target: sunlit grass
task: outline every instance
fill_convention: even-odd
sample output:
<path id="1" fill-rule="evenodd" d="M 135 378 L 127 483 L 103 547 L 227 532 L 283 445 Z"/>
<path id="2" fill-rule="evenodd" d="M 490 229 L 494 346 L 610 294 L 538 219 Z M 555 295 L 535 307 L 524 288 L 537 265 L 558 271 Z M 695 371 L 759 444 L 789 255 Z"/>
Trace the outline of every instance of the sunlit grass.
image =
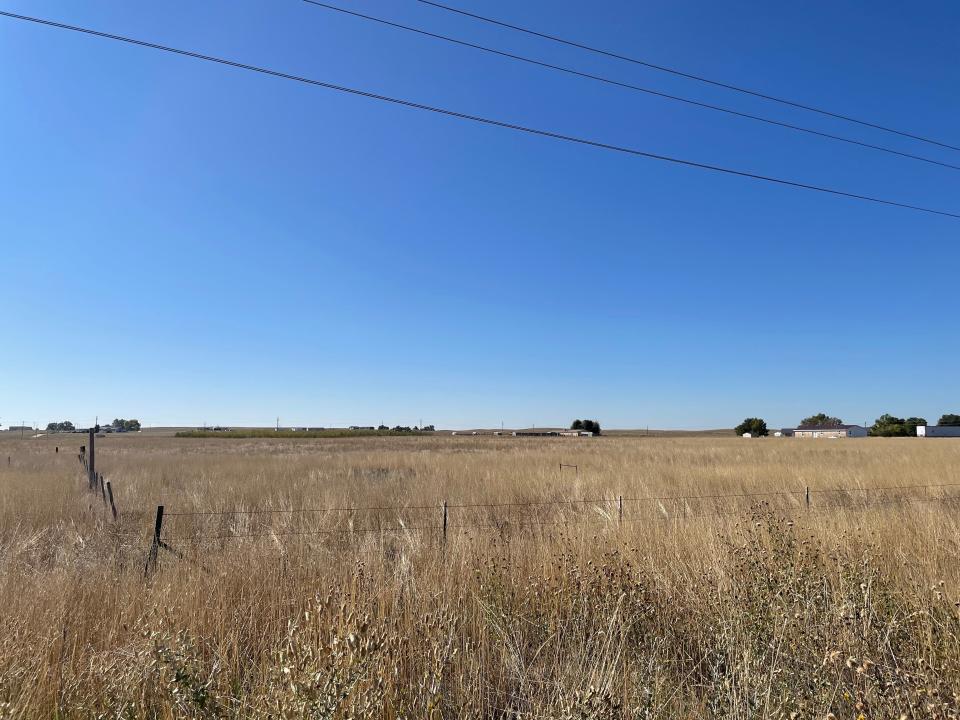
<path id="1" fill-rule="evenodd" d="M 121 517 L 115 525 L 99 496 L 88 493 L 75 456 L 79 436 L 0 441 L 0 703 L 0 717 L 284 718 L 288 717 L 821 718 L 956 717 L 960 674 L 960 531 L 950 489 L 837 493 L 818 490 L 960 483 L 960 442 L 931 440 L 826 441 L 658 438 L 538 439 L 452 437 L 208 440 L 126 435 L 99 440 L 97 465 L 113 485 Z M 143 579 L 155 508 L 165 505 L 164 537 L 184 558 L 163 551 L 157 572 Z M 700 497 L 760 492 L 784 494 L 733 498 Z M 442 531 L 442 502 L 448 501 L 448 537 Z M 584 503 L 503 506 L 574 499 Z"/>

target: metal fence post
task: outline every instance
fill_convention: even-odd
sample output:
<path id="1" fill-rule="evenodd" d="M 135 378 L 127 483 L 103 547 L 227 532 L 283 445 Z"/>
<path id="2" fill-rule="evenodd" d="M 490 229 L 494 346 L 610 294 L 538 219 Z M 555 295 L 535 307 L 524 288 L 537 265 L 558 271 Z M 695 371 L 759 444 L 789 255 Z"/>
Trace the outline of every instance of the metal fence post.
<path id="1" fill-rule="evenodd" d="M 443 536 L 445 542 L 447 537 L 448 519 L 448 509 L 447 502 L 445 499 L 443 502 Z"/>

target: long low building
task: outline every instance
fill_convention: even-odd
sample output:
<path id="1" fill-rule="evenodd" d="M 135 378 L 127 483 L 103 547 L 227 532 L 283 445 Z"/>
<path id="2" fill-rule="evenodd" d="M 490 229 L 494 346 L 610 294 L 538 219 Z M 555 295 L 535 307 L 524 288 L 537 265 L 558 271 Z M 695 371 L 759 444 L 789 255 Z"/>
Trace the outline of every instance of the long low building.
<path id="1" fill-rule="evenodd" d="M 793 437 L 800 438 L 825 438 L 830 439 L 867 437 L 869 433 L 865 427 L 857 425 L 834 424 L 836 425 L 801 425 L 793 430 Z"/>
<path id="2" fill-rule="evenodd" d="M 917 425 L 917 437 L 947 437 L 960 438 L 960 426 L 939 426 Z"/>
<path id="3" fill-rule="evenodd" d="M 462 430 L 452 431 L 450 435 L 457 436 L 479 436 L 483 435 L 525 437 L 592 437 L 593 433 L 583 430 L 578 430 L 559 428 L 528 428 L 530 429 L 508 430 L 500 430 L 492 431 L 488 429 L 474 430 Z"/>
<path id="4" fill-rule="evenodd" d="M 566 429 L 548 429 L 536 429 L 518 430 L 511 432 L 514 437 L 590 437 L 593 435 L 590 431 Z"/>

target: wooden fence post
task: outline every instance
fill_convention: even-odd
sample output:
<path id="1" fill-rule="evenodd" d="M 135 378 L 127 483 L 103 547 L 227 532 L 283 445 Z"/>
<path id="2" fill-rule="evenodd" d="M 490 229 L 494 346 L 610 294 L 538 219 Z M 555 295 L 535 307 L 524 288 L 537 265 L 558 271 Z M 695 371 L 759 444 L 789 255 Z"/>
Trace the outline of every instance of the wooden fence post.
<path id="1" fill-rule="evenodd" d="M 621 494 L 618 498 L 618 525 L 622 525 L 623 519 L 623 499 Z"/>
<path id="2" fill-rule="evenodd" d="M 810 505 L 810 491 L 809 486 L 805 486 L 805 497 L 806 507 L 809 511 Z"/>
<path id="3" fill-rule="evenodd" d="M 146 563 L 144 576 L 148 577 L 152 570 L 155 570 L 157 563 L 164 512 L 164 505 L 159 505 L 156 512 L 155 525 L 153 539 Z"/>
<path id="4" fill-rule="evenodd" d="M 91 490 L 95 490 L 96 486 L 95 449 L 95 428 L 89 428 L 89 445 L 88 460 L 87 464 L 89 485 Z"/>
<path id="5" fill-rule="evenodd" d="M 106 485 L 106 489 L 112 514 L 113 519 L 115 522 L 118 518 L 118 513 L 115 505 L 114 498 L 112 491 L 111 482 L 107 480 Z"/>
<path id="6" fill-rule="evenodd" d="M 443 536 L 445 542 L 447 537 L 448 519 L 448 509 L 447 502 L 445 499 L 443 502 Z"/>
<path id="7" fill-rule="evenodd" d="M 99 490 L 100 488 L 103 503 L 106 504 L 107 502 L 104 479 L 101 473 L 99 476 Z"/>

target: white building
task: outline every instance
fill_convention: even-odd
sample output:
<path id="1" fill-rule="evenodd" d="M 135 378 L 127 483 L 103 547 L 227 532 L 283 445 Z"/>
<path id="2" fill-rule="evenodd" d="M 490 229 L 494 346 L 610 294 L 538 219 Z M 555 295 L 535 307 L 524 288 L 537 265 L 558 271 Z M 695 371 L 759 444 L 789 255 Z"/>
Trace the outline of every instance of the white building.
<path id="1" fill-rule="evenodd" d="M 826 438 L 830 439 L 843 438 L 860 438 L 868 436 L 868 430 L 862 426 L 854 425 L 835 424 L 837 425 L 800 425 L 794 431 L 793 436 L 797 438 Z"/>
<path id="2" fill-rule="evenodd" d="M 960 438 L 960 426 L 935 426 L 919 425 L 917 428 L 917 437 L 951 437 Z"/>

